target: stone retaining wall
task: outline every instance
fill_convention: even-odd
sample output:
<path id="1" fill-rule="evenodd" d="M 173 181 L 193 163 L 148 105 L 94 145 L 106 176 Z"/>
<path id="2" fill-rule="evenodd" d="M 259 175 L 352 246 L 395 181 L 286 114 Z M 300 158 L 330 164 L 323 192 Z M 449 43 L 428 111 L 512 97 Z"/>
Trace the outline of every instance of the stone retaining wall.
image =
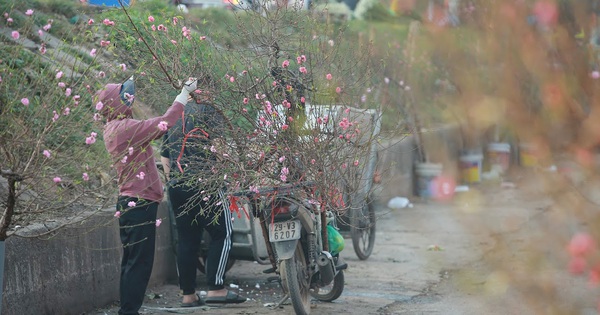
<path id="1" fill-rule="evenodd" d="M 119 300 L 119 283 L 121 248 L 118 223 L 114 217 L 114 209 L 108 209 L 98 213 L 81 223 L 67 227 L 51 238 L 31 238 L 11 237 L 6 242 L 6 254 L 2 315 L 21 315 L 28 314 L 45 315 L 73 315 L 87 312 L 97 307 L 102 307 Z M 166 206 L 163 202 L 159 208 L 158 217 L 163 218 L 163 223 L 157 229 L 155 261 L 150 286 L 176 281 L 175 258 L 171 243 L 170 223 Z"/>

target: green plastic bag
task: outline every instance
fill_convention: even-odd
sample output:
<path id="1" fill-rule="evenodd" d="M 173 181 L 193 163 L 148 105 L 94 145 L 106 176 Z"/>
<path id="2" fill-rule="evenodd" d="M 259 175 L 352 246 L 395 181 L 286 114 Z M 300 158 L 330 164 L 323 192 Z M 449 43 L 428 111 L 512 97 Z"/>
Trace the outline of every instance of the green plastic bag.
<path id="1" fill-rule="evenodd" d="M 339 233 L 337 229 L 330 225 L 328 225 L 327 228 L 328 239 L 329 247 L 329 251 L 332 255 L 336 255 L 342 251 L 344 249 L 345 243 L 343 236 Z"/>

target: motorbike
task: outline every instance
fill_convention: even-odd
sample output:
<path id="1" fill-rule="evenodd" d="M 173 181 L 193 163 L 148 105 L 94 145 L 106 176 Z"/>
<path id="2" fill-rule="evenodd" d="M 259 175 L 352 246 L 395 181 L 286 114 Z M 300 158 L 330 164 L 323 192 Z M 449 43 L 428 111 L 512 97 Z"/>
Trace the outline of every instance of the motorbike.
<path id="1" fill-rule="evenodd" d="M 339 298 L 344 288 L 344 271 L 347 267 L 340 257 L 338 253 L 329 251 L 328 234 L 328 225 L 336 228 L 336 217 L 332 211 L 323 207 L 312 199 L 310 191 L 313 186 L 309 183 L 298 183 L 266 188 L 238 194 L 243 196 L 249 204 L 253 216 L 259 219 L 260 225 L 265 242 L 270 263 L 280 278 L 285 297 L 280 303 L 290 298 L 296 314 L 310 314 L 310 297 L 329 302 Z"/>
<path id="2" fill-rule="evenodd" d="M 350 114 L 353 119 L 361 122 L 370 132 L 365 134 L 365 139 L 357 139 L 355 146 L 368 144 L 360 163 L 366 167 L 360 168 L 355 177 L 340 183 L 339 188 L 343 195 L 343 204 L 341 208 L 347 209 L 341 215 L 336 214 L 336 224 L 340 229 L 342 234 L 351 238 L 354 251 L 359 259 L 364 260 L 368 259 L 374 248 L 376 232 L 376 219 L 375 208 L 371 201 L 372 182 L 377 166 L 377 142 L 369 141 L 370 137 L 376 138 L 379 134 L 381 121 L 381 114 L 375 110 L 366 110 L 349 107 Z M 267 251 L 267 244 L 271 241 L 262 237 L 261 220 L 260 212 L 251 211 L 249 203 L 244 201 L 239 207 L 233 224 L 232 245 L 227 270 L 231 268 L 236 260 L 255 261 L 263 265 L 270 264 L 269 255 Z M 315 120 L 315 112 L 334 117 L 342 111 L 341 107 L 331 106 L 306 105 L 307 124 L 309 127 L 317 124 Z M 205 232 L 199 253 L 198 270 L 204 272 L 204 262 L 210 241 L 210 237 Z M 172 233 L 175 249 L 177 241 L 174 223 L 172 223 Z M 246 201 L 247 196 L 243 196 Z"/>

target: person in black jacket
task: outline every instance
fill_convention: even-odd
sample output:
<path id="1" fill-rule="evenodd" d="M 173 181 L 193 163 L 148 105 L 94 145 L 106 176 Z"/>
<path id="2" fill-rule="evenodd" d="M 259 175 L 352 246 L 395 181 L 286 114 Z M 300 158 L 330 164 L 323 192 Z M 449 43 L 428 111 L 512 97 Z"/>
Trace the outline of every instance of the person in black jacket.
<path id="1" fill-rule="evenodd" d="M 175 215 L 178 236 L 177 255 L 177 264 L 179 276 L 179 284 L 183 294 L 182 307 L 191 307 L 204 305 L 204 303 L 243 303 L 247 299 L 227 290 L 224 286 L 225 274 L 232 242 L 232 217 L 227 200 L 224 195 L 224 185 L 218 183 L 212 187 L 205 187 L 210 184 L 197 179 L 215 177 L 211 169 L 218 161 L 211 148 L 215 140 L 223 136 L 224 128 L 224 119 L 210 104 L 210 94 L 203 90 L 203 99 L 196 101 L 190 99 L 181 118 L 164 137 L 161 153 L 161 160 L 168 182 L 168 197 Z M 210 236 L 210 243 L 205 264 L 208 290 L 205 302 L 196 292 L 196 269 L 202 236 L 205 229 Z M 198 82 L 202 87 L 207 88 L 206 80 Z"/>

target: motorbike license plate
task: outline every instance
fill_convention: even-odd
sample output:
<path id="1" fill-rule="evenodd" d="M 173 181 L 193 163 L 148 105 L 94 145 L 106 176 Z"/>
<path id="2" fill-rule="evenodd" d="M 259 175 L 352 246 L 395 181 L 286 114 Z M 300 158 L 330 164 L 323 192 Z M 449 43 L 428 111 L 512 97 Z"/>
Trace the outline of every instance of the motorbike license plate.
<path id="1" fill-rule="evenodd" d="M 282 241 L 295 240 L 300 238 L 301 224 L 299 220 L 290 220 L 292 221 L 279 222 L 275 222 L 270 224 L 269 233 L 269 238 L 271 242 L 277 242 Z"/>

